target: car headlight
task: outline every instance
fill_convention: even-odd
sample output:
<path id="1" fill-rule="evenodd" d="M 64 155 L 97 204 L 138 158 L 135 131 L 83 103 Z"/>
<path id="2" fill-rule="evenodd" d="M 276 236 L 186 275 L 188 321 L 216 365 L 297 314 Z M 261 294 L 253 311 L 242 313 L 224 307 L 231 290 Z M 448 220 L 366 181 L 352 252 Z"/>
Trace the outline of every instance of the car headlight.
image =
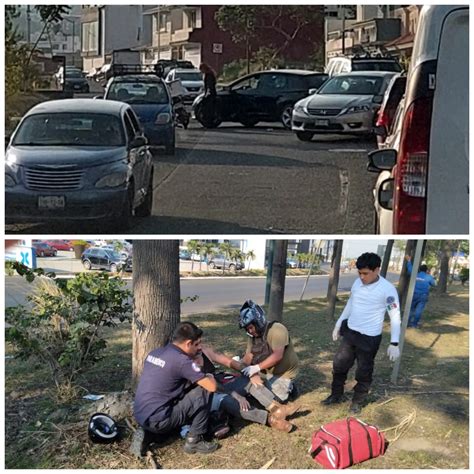
<path id="1" fill-rule="evenodd" d="M 371 108 L 367 105 L 363 105 L 359 106 L 353 106 L 348 108 L 345 112 L 346 113 L 355 113 L 369 111 L 370 109 Z"/>
<path id="2" fill-rule="evenodd" d="M 14 179 L 11 175 L 7 174 L 5 174 L 5 187 L 13 187 L 17 184 L 16 183 Z"/>
<path id="3" fill-rule="evenodd" d="M 155 124 L 164 124 L 169 123 L 171 119 L 171 115 L 168 113 L 161 113 L 159 114 L 158 114 L 155 120 Z"/>
<path id="4" fill-rule="evenodd" d="M 303 105 L 301 104 L 295 104 L 294 109 L 292 109 L 296 112 L 305 112 L 305 109 Z"/>
<path id="5" fill-rule="evenodd" d="M 105 176 L 99 179 L 95 184 L 96 188 L 117 187 L 125 183 L 127 178 L 127 174 L 123 172 L 116 172 Z"/>

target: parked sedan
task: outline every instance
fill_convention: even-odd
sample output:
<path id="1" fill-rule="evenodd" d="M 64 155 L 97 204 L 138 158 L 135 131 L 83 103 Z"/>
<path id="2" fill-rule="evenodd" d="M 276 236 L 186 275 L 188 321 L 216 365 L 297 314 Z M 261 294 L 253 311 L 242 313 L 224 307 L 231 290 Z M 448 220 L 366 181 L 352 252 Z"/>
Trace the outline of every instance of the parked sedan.
<path id="1" fill-rule="evenodd" d="M 293 110 L 292 123 L 292 129 L 301 141 L 310 141 L 316 133 L 330 133 L 369 134 L 373 132 L 375 114 L 378 110 L 383 99 L 383 95 L 391 79 L 397 73 L 389 72 L 373 71 L 375 72 L 357 72 L 336 76 L 329 80 L 314 94 L 296 103 Z"/>
<path id="2" fill-rule="evenodd" d="M 240 270 L 244 270 L 245 266 L 242 262 L 234 260 L 226 259 L 222 256 L 215 256 L 210 259 L 208 264 L 210 269 L 228 269 L 231 271 Z"/>
<path id="3" fill-rule="evenodd" d="M 280 122 L 287 128 L 291 128 L 291 115 L 294 104 L 314 90 L 318 89 L 328 77 L 326 74 L 313 71 L 299 70 L 271 70 L 251 74 L 239 79 L 218 91 L 215 106 L 210 115 L 204 95 L 198 96 L 192 106 L 197 120 L 206 128 L 214 128 L 224 121 L 238 122 L 247 127 L 254 127 L 259 121 Z"/>
<path id="4" fill-rule="evenodd" d="M 64 90 L 82 93 L 89 93 L 90 90 L 88 81 L 84 76 L 81 70 L 75 69 L 66 69 L 66 73 L 64 85 Z"/>
<path id="5" fill-rule="evenodd" d="M 57 254 L 57 250 L 46 243 L 44 242 L 35 242 L 37 243 L 33 243 L 33 248 L 35 249 L 37 257 L 51 257 L 49 256 L 55 257 Z"/>
<path id="6" fill-rule="evenodd" d="M 133 215 L 146 216 L 151 213 L 153 176 L 152 157 L 140 128 L 137 117 L 129 105 L 112 101 L 96 101 L 92 99 L 72 99 L 46 102 L 34 107 L 25 115 L 13 135 L 6 152 L 5 185 L 6 219 L 12 222 L 33 222 L 59 220 L 108 220 L 116 227 L 126 228 L 130 225 Z"/>
<path id="7" fill-rule="evenodd" d="M 74 251 L 73 246 L 69 240 L 49 240 L 45 242 L 53 248 L 59 251 Z"/>
<path id="8" fill-rule="evenodd" d="M 97 269 L 101 269 L 110 271 L 114 273 L 118 271 L 132 271 L 132 259 L 125 257 L 125 258 L 118 253 L 108 249 L 96 247 L 91 247 L 84 252 L 81 257 L 82 264 L 86 270 Z"/>

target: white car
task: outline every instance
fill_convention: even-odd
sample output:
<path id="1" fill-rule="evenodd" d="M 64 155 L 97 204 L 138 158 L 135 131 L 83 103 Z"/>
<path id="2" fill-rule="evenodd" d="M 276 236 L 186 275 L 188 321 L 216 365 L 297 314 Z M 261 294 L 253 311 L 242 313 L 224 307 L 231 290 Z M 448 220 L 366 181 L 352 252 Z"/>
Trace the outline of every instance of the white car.
<path id="1" fill-rule="evenodd" d="M 405 100 L 400 119 L 398 143 L 394 143 L 393 148 L 371 152 L 369 165 L 385 173 L 379 176 L 375 207 L 388 212 L 379 214 L 378 225 L 381 233 L 396 234 L 469 234 L 469 100 L 469 5 L 433 5 L 422 7 L 407 82 Z M 391 174 L 386 180 L 387 172 Z"/>
<path id="2" fill-rule="evenodd" d="M 186 102 L 193 102 L 196 97 L 203 92 L 204 88 L 204 84 L 203 77 L 200 71 L 197 69 L 175 68 L 170 71 L 166 77 L 165 82 L 170 83 L 179 79 L 186 92 L 183 99 Z"/>

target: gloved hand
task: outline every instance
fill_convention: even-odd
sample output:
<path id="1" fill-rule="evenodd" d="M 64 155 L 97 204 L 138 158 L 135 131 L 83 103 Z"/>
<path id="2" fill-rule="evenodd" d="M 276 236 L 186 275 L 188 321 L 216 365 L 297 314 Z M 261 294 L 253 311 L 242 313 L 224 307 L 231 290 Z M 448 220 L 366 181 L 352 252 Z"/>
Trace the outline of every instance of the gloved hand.
<path id="1" fill-rule="evenodd" d="M 242 373 L 250 378 L 251 377 L 254 375 L 259 373 L 260 371 L 261 370 L 259 365 L 257 363 L 256 365 L 252 365 L 247 367 L 242 370 Z"/>
<path id="2" fill-rule="evenodd" d="M 399 358 L 400 354 L 400 350 L 398 346 L 395 346 L 391 344 L 388 347 L 387 354 L 391 362 L 395 361 Z"/>
<path id="3" fill-rule="evenodd" d="M 340 328 L 340 324 L 336 323 L 336 324 L 333 331 L 332 336 L 333 341 L 337 341 L 339 337 L 340 333 L 339 335 Z"/>

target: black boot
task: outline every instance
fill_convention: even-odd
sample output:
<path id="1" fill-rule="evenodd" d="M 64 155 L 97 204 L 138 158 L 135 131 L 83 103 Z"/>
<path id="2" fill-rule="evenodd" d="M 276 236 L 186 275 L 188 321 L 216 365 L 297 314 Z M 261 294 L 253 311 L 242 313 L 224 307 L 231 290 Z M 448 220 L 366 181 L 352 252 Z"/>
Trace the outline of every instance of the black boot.
<path id="1" fill-rule="evenodd" d="M 219 445 L 213 441 L 209 442 L 204 440 L 202 435 L 189 436 L 189 433 L 186 437 L 186 439 L 184 447 L 184 451 L 189 454 L 193 454 L 197 452 L 203 454 L 208 454 L 213 452 L 218 449 Z"/>
<path id="2" fill-rule="evenodd" d="M 321 401 L 321 404 L 326 405 L 338 404 L 343 402 L 343 395 L 339 395 L 331 394 L 325 399 Z"/>
<path id="3" fill-rule="evenodd" d="M 131 454 L 139 458 L 140 458 L 146 455 L 146 452 L 151 439 L 151 433 L 144 430 L 140 425 L 134 433 L 131 444 L 129 450 Z"/>

